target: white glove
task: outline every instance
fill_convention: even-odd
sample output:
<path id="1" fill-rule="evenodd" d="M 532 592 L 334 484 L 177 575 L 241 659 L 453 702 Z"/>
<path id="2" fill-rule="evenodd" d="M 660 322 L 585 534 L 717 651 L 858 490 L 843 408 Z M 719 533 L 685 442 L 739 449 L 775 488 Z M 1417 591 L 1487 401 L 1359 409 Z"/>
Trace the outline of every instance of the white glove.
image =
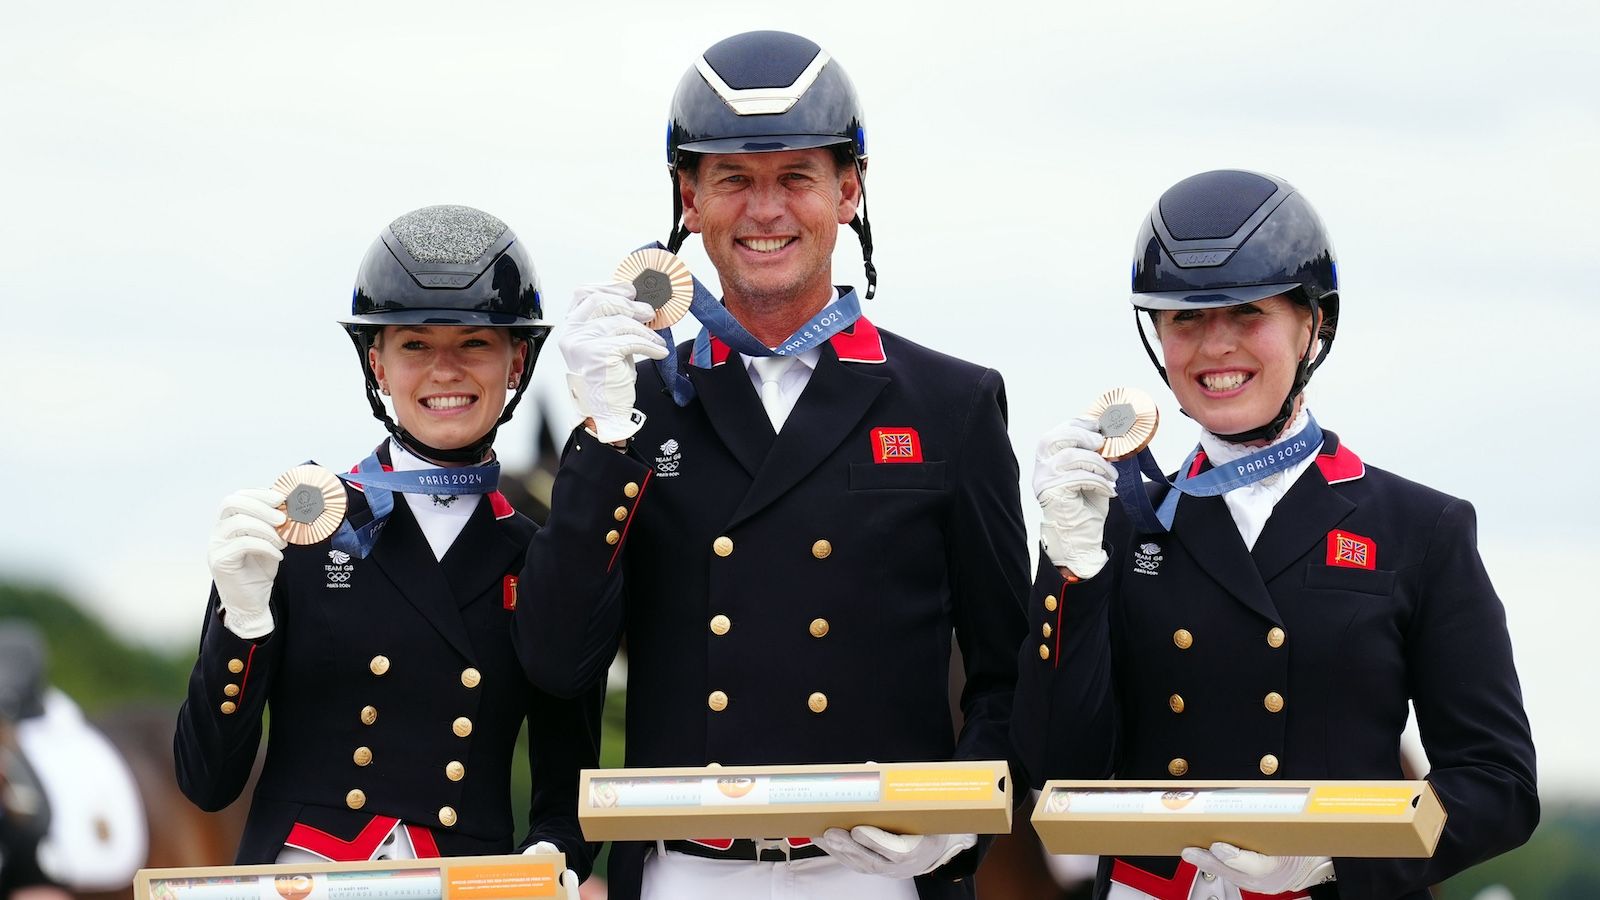
<path id="1" fill-rule="evenodd" d="M 1245 890 L 1268 895 L 1300 890 L 1335 879 L 1333 861 L 1329 857 L 1268 856 L 1223 842 L 1215 842 L 1208 850 L 1192 847 L 1182 850 L 1182 858 L 1203 872 L 1208 873 Z"/>
<path id="2" fill-rule="evenodd" d="M 276 507 L 285 502 L 285 496 L 273 490 L 245 489 L 225 497 L 209 543 L 208 563 L 224 612 L 224 625 L 241 639 L 255 640 L 272 632 L 275 623 L 268 604 L 273 584 L 286 542 L 274 528 L 286 520 L 285 513 Z"/>
<path id="3" fill-rule="evenodd" d="M 1080 417 L 1051 429 L 1039 440 L 1032 486 L 1042 508 L 1041 535 L 1047 556 L 1056 566 L 1066 568 L 1081 579 L 1092 579 L 1108 561 L 1103 546 L 1104 526 L 1109 509 L 1109 500 L 1116 495 L 1116 469 L 1097 452 L 1105 444 L 1094 420 Z"/>
<path id="4" fill-rule="evenodd" d="M 558 346 L 569 368 L 568 383 L 581 414 L 593 420 L 595 432 L 600 441 L 611 443 L 631 438 L 644 423 L 644 415 L 634 408 L 636 375 L 633 356 L 639 355 L 662 360 L 670 351 L 661 337 L 644 326 L 656 313 L 649 304 L 637 301 L 633 285 L 629 283 L 588 284 L 575 290 L 574 301 Z"/>
<path id="5" fill-rule="evenodd" d="M 569 868 L 563 871 L 559 878 L 559 882 L 563 889 L 565 900 L 580 900 L 579 889 L 579 880 L 574 870 Z M 548 841 L 538 841 L 531 845 L 522 852 L 523 855 L 532 855 L 544 853 L 560 853 L 561 851 L 557 846 Z"/>
<path id="6" fill-rule="evenodd" d="M 850 829 L 830 828 L 814 841 L 848 869 L 864 874 L 900 879 L 907 879 L 926 874 L 944 865 L 961 852 L 974 846 L 976 842 L 975 834 L 907 835 L 894 834 L 872 826 L 862 825 Z"/>

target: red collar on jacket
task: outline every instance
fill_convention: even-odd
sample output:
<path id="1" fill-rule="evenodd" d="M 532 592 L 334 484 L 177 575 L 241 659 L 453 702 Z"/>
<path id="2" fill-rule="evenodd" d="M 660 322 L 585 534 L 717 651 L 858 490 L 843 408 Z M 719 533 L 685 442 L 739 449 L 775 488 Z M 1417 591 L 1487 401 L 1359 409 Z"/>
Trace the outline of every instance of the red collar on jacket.
<path id="1" fill-rule="evenodd" d="M 829 341 L 840 361 L 867 364 L 880 364 L 886 362 L 886 355 L 879 330 L 863 315 L 847 329 L 834 335 Z M 730 347 L 720 339 L 714 336 L 709 340 L 711 351 L 713 368 L 726 362 L 732 351 Z M 691 352 L 691 364 L 696 364 Z"/>

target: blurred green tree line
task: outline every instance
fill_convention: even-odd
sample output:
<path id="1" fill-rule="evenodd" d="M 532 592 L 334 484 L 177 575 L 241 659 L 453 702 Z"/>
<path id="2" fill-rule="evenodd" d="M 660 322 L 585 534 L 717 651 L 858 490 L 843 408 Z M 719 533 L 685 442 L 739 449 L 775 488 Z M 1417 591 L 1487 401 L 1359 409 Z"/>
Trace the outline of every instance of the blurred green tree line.
<path id="1" fill-rule="evenodd" d="M 49 682 L 67 693 L 91 716 L 127 705 L 170 705 L 174 715 L 183 698 L 195 651 L 188 647 L 167 651 L 124 641 L 56 590 L 43 586 L 0 581 L 0 620 L 19 619 L 31 622 L 42 631 L 50 648 Z M 1560 798 L 1545 797 L 1543 822 L 1528 845 L 1456 876 L 1436 891 L 1441 900 L 1471 900 L 1489 886 L 1504 885 L 1517 900 L 1593 900 L 1600 897 L 1600 805 L 1563 802 Z M 620 690 L 612 690 L 605 710 L 602 761 L 604 767 L 620 767 L 623 763 L 624 696 Z M 512 800 L 519 821 L 525 821 L 530 791 L 527 768 L 519 766 L 513 773 Z"/>

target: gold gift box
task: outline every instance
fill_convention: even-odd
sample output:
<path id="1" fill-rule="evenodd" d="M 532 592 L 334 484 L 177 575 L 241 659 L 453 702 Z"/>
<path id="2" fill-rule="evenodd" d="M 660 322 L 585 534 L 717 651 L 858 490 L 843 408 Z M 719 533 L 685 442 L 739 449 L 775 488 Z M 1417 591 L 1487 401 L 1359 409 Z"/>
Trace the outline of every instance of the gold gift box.
<path id="1" fill-rule="evenodd" d="M 1012 797 L 1008 766 L 1005 761 L 952 761 L 911 763 L 618 769 L 583 770 L 580 782 L 580 823 L 588 840 L 670 840 L 712 838 L 814 837 L 831 827 L 876 826 L 899 834 L 1006 833 L 1011 827 Z"/>
<path id="2" fill-rule="evenodd" d="M 142 869 L 135 875 L 133 900 L 510 900 L 565 896 L 558 880 L 566 865 L 563 853 L 285 864 Z"/>
<path id="3" fill-rule="evenodd" d="M 1177 856 L 1185 846 L 1206 847 L 1217 840 L 1266 854 L 1368 858 L 1430 858 L 1442 831 L 1446 814 L 1430 784 L 1419 781 L 1049 781 L 1041 792 L 1031 820 L 1045 848 L 1054 853 L 1135 856 Z"/>

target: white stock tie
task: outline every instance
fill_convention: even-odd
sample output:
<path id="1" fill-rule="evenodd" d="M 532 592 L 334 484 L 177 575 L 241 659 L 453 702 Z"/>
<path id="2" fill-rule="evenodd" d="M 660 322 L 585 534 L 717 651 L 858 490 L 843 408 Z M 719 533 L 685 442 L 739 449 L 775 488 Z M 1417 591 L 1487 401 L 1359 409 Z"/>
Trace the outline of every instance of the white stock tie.
<path id="1" fill-rule="evenodd" d="M 780 382 L 795 360 L 788 356 L 754 357 L 751 362 L 761 380 L 761 400 L 774 429 L 775 433 L 780 431 L 788 412 L 783 402 Z"/>

